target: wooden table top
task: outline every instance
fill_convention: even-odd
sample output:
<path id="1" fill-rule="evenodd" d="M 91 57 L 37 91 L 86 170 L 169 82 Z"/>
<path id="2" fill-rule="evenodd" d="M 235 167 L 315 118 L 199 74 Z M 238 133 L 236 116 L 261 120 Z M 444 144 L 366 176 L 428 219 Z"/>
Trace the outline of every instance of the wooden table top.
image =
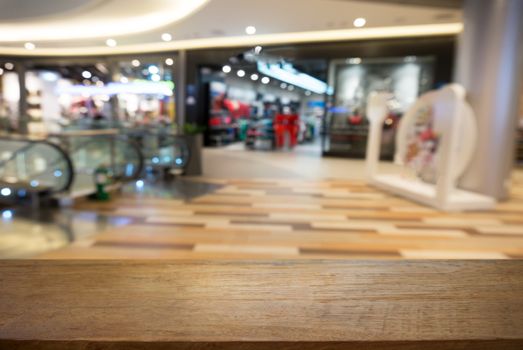
<path id="1" fill-rule="evenodd" d="M 13 260 L 0 262 L 0 349 L 255 349 L 523 349 L 523 260 L 501 261 L 343 261 L 319 260 L 251 261 L 80 261 L 52 261 Z"/>

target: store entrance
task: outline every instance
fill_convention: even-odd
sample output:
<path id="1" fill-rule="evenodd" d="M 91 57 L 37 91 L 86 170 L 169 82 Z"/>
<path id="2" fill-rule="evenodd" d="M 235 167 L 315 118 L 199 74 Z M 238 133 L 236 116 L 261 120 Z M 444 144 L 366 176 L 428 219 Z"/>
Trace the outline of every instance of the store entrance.
<path id="1" fill-rule="evenodd" d="M 205 145 L 209 147 L 217 147 L 237 151 L 242 150 L 248 152 L 304 152 L 321 157 L 321 133 L 325 111 L 325 102 L 328 88 L 327 83 L 327 64 L 325 60 L 291 60 L 272 55 L 258 46 L 250 50 L 231 57 L 220 66 L 200 68 L 200 77 L 203 84 L 206 122 Z"/>

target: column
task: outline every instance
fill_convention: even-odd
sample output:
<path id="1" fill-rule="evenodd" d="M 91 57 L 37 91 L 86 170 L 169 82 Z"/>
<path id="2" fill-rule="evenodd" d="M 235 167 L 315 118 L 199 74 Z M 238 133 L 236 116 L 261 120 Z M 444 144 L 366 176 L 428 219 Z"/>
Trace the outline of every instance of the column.
<path id="1" fill-rule="evenodd" d="M 176 122 L 180 129 L 183 130 L 183 126 L 185 122 L 185 116 L 186 110 L 185 106 L 186 100 L 186 80 L 187 58 L 187 54 L 185 50 L 179 50 L 177 58 L 175 61 L 175 88 Z"/>
<path id="2" fill-rule="evenodd" d="M 22 134 L 28 134 L 28 129 L 29 117 L 27 113 L 27 100 L 26 77 L 26 68 L 23 62 L 17 61 L 15 64 L 15 70 L 18 74 L 19 86 L 19 91 L 18 124 L 18 132 Z"/>
<path id="3" fill-rule="evenodd" d="M 460 35 L 457 57 L 456 81 L 466 88 L 468 97 L 478 120 L 478 140 L 477 151 L 461 182 L 461 187 L 500 199 L 507 198 L 511 171 L 514 165 L 514 153 L 518 108 L 519 93 L 523 76 L 523 0 L 464 0 L 464 32 Z"/>

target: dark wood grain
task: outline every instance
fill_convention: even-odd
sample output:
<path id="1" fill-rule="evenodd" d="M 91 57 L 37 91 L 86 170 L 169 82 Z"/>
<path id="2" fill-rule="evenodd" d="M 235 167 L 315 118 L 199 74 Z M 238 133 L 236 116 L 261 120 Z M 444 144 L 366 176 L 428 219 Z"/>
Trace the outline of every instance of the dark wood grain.
<path id="1" fill-rule="evenodd" d="M 331 261 L 327 260 L 247 261 L 27 261 L 0 261 L 0 349 L 438 349 L 523 349 L 523 261 Z"/>

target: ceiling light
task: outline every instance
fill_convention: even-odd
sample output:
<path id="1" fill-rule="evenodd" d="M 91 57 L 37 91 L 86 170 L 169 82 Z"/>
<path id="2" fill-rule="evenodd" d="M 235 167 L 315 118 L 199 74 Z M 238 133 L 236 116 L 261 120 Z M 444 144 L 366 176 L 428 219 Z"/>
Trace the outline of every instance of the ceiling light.
<path id="1" fill-rule="evenodd" d="M 361 17 L 354 19 L 353 25 L 358 28 L 364 27 L 366 23 L 366 19 Z"/>
<path id="2" fill-rule="evenodd" d="M 157 66 L 153 65 L 152 65 L 148 67 L 148 72 L 151 74 L 158 74 L 159 72 L 159 68 Z"/>
<path id="3" fill-rule="evenodd" d="M 106 41 L 106 45 L 110 47 L 115 47 L 117 44 L 116 40 L 112 39 L 107 39 Z"/>
<path id="4" fill-rule="evenodd" d="M 171 41 L 172 39 L 172 35 L 168 33 L 164 33 L 161 35 L 161 39 L 166 42 Z"/>
<path id="5" fill-rule="evenodd" d="M 292 85 L 289 85 L 288 88 L 289 91 L 292 91 L 296 88 Z"/>
<path id="6" fill-rule="evenodd" d="M 309 90 L 305 91 L 305 95 L 308 96 L 312 95 L 311 94 L 311 91 L 307 91 Z"/>
<path id="7" fill-rule="evenodd" d="M 259 76 L 257 74 L 253 74 L 250 76 L 251 80 L 255 81 L 258 80 Z"/>
<path id="8" fill-rule="evenodd" d="M 245 29 L 246 34 L 251 35 L 255 34 L 256 32 L 256 28 L 253 26 L 247 26 Z"/>
<path id="9" fill-rule="evenodd" d="M 245 71 L 243 70 L 238 70 L 237 72 L 237 76 L 240 77 L 244 77 L 245 75 Z"/>
<path id="10" fill-rule="evenodd" d="M 91 72 L 90 72 L 86 70 L 82 72 L 82 77 L 86 79 L 88 79 L 92 77 L 92 76 Z"/>
<path id="11" fill-rule="evenodd" d="M 352 64 L 356 64 L 356 65 L 361 63 L 361 58 L 357 57 L 353 58 L 351 58 L 347 60 L 347 63 Z"/>
<path id="12" fill-rule="evenodd" d="M 151 80 L 155 82 L 159 82 L 161 79 L 160 75 L 156 74 L 152 74 L 154 75 L 151 75 Z"/>
<path id="13" fill-rule="evenodd" d="M 263 77 L 261 80 L 262 83 L 264 84 L 268 84 L 270 82 L 270 78 L 266 77 Z"/>
<path id="14" fill-rule="evenodd" d="M 258 71 L 263 74 L 274 78 L 282 82 L 299 87 L 305 90 L 309 90 L 319 94 L 323 94 L 327 92 L 328 86 L 325 82 L 297 70 L 291 64 L 287 63 L 283 65 L 280 63 L 271 63 L 259 61 L 257 63 Z"/>
<path id="15" fill-rule="evenodd" d="M 165 64 L 169 66 L 172 66 L 174 64 L 174 60 L 172 58 L 168 58 L 165 60 Z"/>
<path id="16" fill-rule="evenodd" d="M 259 54 L 262 50 L 262 46 L 256 46 L 254 49 L 255 54 Z"/>
<path id="17" fill-rule="evenodd" d="M 89 9 L 90 15 L 88 19 L 80 16 L 67 16 L 54 21 L 21 21 L 20 23 L 12 21 L 0 21 L 0 42 L 16 42 L 37 41 L 74 40 L 78 43 L 81 39 L 105 37 L 109 38 L 146 32 L 161 28 L 181 20 L 205 5 L 210 0 L 191 0 L 133 1 L 116 1 L 116 3 L 132 4 L 121 10 L 123 14 L 111 16 L 106 14 L 115 12 L 115 1 L 101 1 L 97 0 L 81 1 L 75 0 L 68 3 L 74 3 L 75 8 L 79 3 L 96 3 L 97 6 Z M 42 3 L 49 3 L 42 1 L 33 1 L 34 7 Z M 12 1 L 8 4 L 15 4 L 24 3 L 24 1 Z M 54 3 L 65 3 L 68 1 L 54 1 Z M 2 5 L 6 6 L 6 1 L 1 1 Z M 136 3 L 143 3 L 143 6 L 137 6 Z"/>
<path id="18" fill-rule="evenodd" d="M 10 62 L 8 62 L 4 64 L 4 66 L 7 70 L 11 70 L 14 69 L 14 64 Z"/>
<path id="19" fill-rule="evenodd" d="M 104 86 L 104 82 L 102 81 L 97 81 L 95 85 L 98 87 L 103 87 Z"/>
<path id="20" fill-rule="evenodd" d="M 6 187 L 7 188 L 2 188 L 0 192 L 1 195 L 5 197 L 10 196 L 12 192 L 11 189 Z"/>
<path id="21" fill-rule="evenodd" d="M 40 75 L 43 80 L 49 82 L 53 82 L 58 80 L 59 78 L 58 74 L 54 72 L 48 71 L 43 71 Z"/>
<path id="22" fill-rule="evenodd" d="M 222 67 L 222 71 L 225 73 L 227 73 L 231 72 L 231 67 L 229 65 L 225 65 Z"/>
<path id="23" fill-rule="evenodd" d="M 25 49 L 29 50 L 33 50 L 37 47 L 36 46 L 35 44 L 30 42 L 26 42 L 24 45 Z"/>
<path id="24" fill-rule="evenodd" d="M 132 60 L 131 64 L 133 65 L 131 66 L 138 67 L 140 66 L 140 61 L 136 59 L 135 59 L 133 60 Z"/>
<path id="25" fill-rule="evenodd" d="M 281 83 L 280 86 L 282 89 L 286 89 L 287 88 L 287 84 L 285 83 Z"/>

